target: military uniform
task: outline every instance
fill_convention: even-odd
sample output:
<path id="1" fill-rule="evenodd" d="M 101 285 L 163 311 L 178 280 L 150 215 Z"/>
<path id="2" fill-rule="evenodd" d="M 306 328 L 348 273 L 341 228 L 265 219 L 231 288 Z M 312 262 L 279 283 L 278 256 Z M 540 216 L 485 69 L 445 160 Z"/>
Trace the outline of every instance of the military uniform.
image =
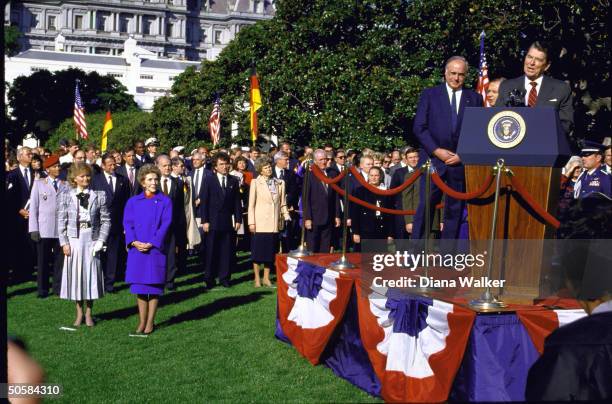
<path id="1" fill-rule="evenodd" d="M 612 196 L 612 183 L 610 175 L 605 171 L 603 170 L 603 166 L 600 166 L 590 172 L 585 171 L 578 177 L 574 191 L 574 199 L 580 199 L 585 198 L 590 196 L 594 193 L 600 192 L 608 196 Z"/>

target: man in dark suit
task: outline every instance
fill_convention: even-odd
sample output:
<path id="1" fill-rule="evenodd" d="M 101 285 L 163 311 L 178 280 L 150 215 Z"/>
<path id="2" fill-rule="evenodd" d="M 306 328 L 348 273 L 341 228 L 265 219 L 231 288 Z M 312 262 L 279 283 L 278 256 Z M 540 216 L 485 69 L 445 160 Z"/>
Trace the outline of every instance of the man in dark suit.
<path id="1" fill-rule="evenodd" d="M 341 223 L 338 199 L 335 192 L 332 188 L 311 174 L 308 180 L 308 186 L 307 199 L 302 195 L 304 225 L 306 229 L 306 240 L 308 249 L 316 253 L 320 252 L 325 253 L 330 253 L 332 231 L 334 226 L 339 227 Z M 317 149 L 314 153 L 314 163 L 327 177 L 328 175 L 326 168 L 327 163 L 325 150 Z"/>
<path id="2" fill-rule="evenodd" d="M 136 162 L 135 151 L 133 147 L 128 147 L 124 149 L 123 154 L 124 165 L 119 166 L 116 170 L 116 174 L 120 175 L 128 180 L 130 191 L 130 196 L 136 195 L 142 192 L 142 188 L 137 179 L 138 167 Z"/>
<path id="3" fill-rule="evenodd" d="M 230 165 L 230 159 L 226 153 L 220 152 L 214 156 L 212 162 L 214 173 L 206 177 L 201 198 L 202 202 L 199 206 L 203 230 L 206 235 L 205 285 L 207 289 L 214 287 L 216 275 L 222 287 L 230 287 L 230 270 L 235 261 L 235 235 L 242 222 L 242 217 L 238 179 L 229 175 Z"/>
<path id="4" fill-rule="evenodd" d="M 299 241 L 299 207 L 300 185 L 298 182 L 298 177 L 293 171 L 289 169 L 289 157 L 284 151 L 277 151 L 274 156 L 274 162 L 275 166 L 273 170 L 272 176 L 285 181 L 285 190 L 287 207 L 291 217 L 291 221 L 287 222 L 281 236 L 281 240 L 283 252 L 286 253 L 296 248 Z"/>
<path id="5" fill-rule="evenodd" d="M 17 152 L 18 167 L 7 174 L 6 185 L 7 204 L 10 213 L 8 214 L 9 224 L 8 228 L 13 232 L 9 238 L 9 255 L 10 267 L 14 270 L 12 280 L 17 282 L 29 280 L 33 273 L 34 259 L 34 248 L 28 232 L 29 206 L 29 200 L 31 191 L 35 178 L 31 168 L 32 152 L 29 147 L 21 147 Z"/>
<path id="6" fill-rule="evenodd" d="M 115 173 L 116 166 L 116 162 L 114 158 L 110 153 L 106 153 L 101 158 L 101 166 L 102 172 L 94 176 L 92 182 L 92 189 L 106 192 L 106 200 L 108 209 L 110 213 L 111 224 L 108 238 L 106 242 L 106 252 L 101 255 L 102 266 L 104 273 L 105 291 L 110 293 L 114 292 L 114 284 L 117 277 L 117 272 L 121 273 L 125 266 L 126 260 L 123 226 L 123 215 L 125 206 L 130 196 L 130 186 L 128 180 L 124 177 Z"/>
<path id="7" fill-rule="evenodd" d="M 191 157 L 192 170 L 189 175 L 191 179 L 192 187 L 191 186 L 192 198 L 191 198 L 199 233 L 200 231 L 201 241 L 198 253 L 199 254 L 202 267 L 205 267 L 206 257 L 206 235 L 203 231 L 201 217 L 201 205 L 206 202 L 203 198 L 204 186 L 207 176 L 212 175 L 210 171 L 205 168 L 204 163 L 205 165 L 204 157 L 201 153 L 196 151 Z"/>
<path id="8" fill-rule="evenodd" d="M 418 158 L 419 154 L 418 150 L 409 146 L 403 149 L 404 153 L 402 157 L 405 165 L 398 164 L 392 175 L 390 186 L 391 190 L 403 184 L 414 172 L 418 164 Z M 412 231 L 414 216 L 408 216 L 394 215 L 394 239 L 403 239 L 407 238 Z M 395 195 L 394 200 L 394 209 L 399 210 L 404 210 L 404 201 L 408 195 L 418 195 L 418 189 L 418 184 L 413 184 L 405 190 Z M 415 209 L 419 206 L 410 207 L 409 210 Z M 413 200 L 412 197 L 407 199 Z M 416 199 L 418 202 L 418 197 Z"/>
<path id="9" fill-rule="evenodd" d="M 499 86 L 499 94 L 495 106 L 505 106 L 509 99 L 512 90 L 518 90 L 524 95 L 525 105 L 531 107 L 540 107 L 545 106 L 554 107 L 558 112 L 563 129 L 568 136 L 573 128 L 573 104 L 571 90 L 568 84 L 544 75 L 551 65 L 551 61 L 549 57 L 549 49 L 543 44 L 537 41 L 530 46 L 525 58 L 523 67 L 524 75 L 514 79 L 504 80 Z"/>
<path id="10" fill-rule="evenodd" d="M 296 172 L 298 167 L 300 163 L 298 159 L 296 158 L 292 152 L 291 143 L 284 141 L 279 145 L 280 151 L 282 151 L 286 153 L 289 157 L 289 170 Z"/>
<path id="11" fill-rule="evenodd" d="M 459 156 L 456 152 L 463 115 L 465 108 L 482 106 L 482 97 L 474 91 L 462 87 L 468 71 L 468 64 L 464 57 L 454 56 L 447 61 L 444 74 L 445 80 L 443 84 L 424 90 L 420 97 L 414 122 L 413 130 L 422 147 L 419 164 L 423 164 L 429 158 L 440 177 L 452 188 L 460 192 L 465 192 L 465 182 L 464 167 Z M 445 199 L 444 224 L 442 238 L 449 239 L 457 239 L 459 235 L 460 224 L 465 202 L 448 197 Z M 417 239 L 423 238 L 425 227 L 425 192 L 420 192 L 419 206 L 413 224 L 412 238 Z M 433 183 L 431 187 L 430 221 L 434 216 L 433 208 L 441 201 L 442 193 Z M 425 176 L 421 176 L 420 189 L 425 189 Z"/>
<path id="12" fill-rule="evenodd" d="M 144 141 L 140 140 L 136 140 L 133 144 L 133 148 L 135 153 L 134 158 L 134 165 L 138 168 L 145 164 L 145 155 L 144 157 L 145 150 Z"/>
<path id="13" fill-rule="evenodd" d="M 182 186 L 177 179 L 171 176 L 172 169 L 171 160 L 168 155 L 159 155 L 156 159 L 156 164 L 162 175 L 160 179 L 160 189 L 172 200 L 172 223 L 168 232 L 167 245 L 168 250 L 167 257 L 166 290 L 175 290 L 175 279 L 178 271 L 177 260 L 177 242 L 182 242 L 186 234 L 186 222 L 184 206 L 184 191 Z"/>

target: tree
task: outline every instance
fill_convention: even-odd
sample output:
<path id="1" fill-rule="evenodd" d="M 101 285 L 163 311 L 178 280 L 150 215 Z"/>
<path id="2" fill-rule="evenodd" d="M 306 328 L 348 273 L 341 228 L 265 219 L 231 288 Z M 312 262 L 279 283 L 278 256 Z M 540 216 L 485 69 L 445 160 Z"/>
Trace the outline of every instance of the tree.
<path id="1" fill-rule="evenodd" d="M 9 104 L 16 129 L 11 139 L 12 143 L 18 143 L 26 133 L 34 133 L 42 143 L 46 142 L 50 134 L 60 123 L 73 114 L 75 83 L 76 78 L 80 80 L 80 90 L 85 110 L 88 115 L 107 108 L 110 102 L 113 111 L 121 111 L 136 110 L 137 106 L 132 95 L 128 94 L 126 88 L 114 78 L 109 76 L 101 76 L 95 72 L 86 73 L 78 69 L 69 69 L 52 73 L 46 70 L 38 71 L 29 76 L 21 76 L 15 79 L 10 88 L 8 94 Z"/>
<path id="2" fill-rule="evenodd" d="M 486 51 L 492 77 L 521 75 L 524 52 L 533 40 L 549 41 L 553 46 L 552 75 L 569 81 L 575 93 L 577 136 L 599 137 L 609 129 L 610 116 L 609 97 L 610 45 L 607 30 L 607 7 L 602 2 L 559 0 L 512 0 L 503 4 L 493 0 L 429 0 L 311 1 L 285 0 L 277 2 L 277 13 L 274 19 L 243 28 L 215 62 L 204 62 L 199 72 L 186 72 L 175 81 L 170 98 L 160 99 L 155 106 L 155 127 L 170 135 L 204 140 L 208 138 L 206 122 L 215 92 L 223 93 L 222 109 L 224 128 L 232 121 L 238 122 L 241 140 L 248 142 L 249 122 L 248 114 L 249 86 L 248 78 L 251 67 L 256 66 L 259 74 L 263 105 L 259 112 L 260 133 L 273 134 L 298 144 L 330 142 L 336 146 L 361 148 L 365 146 L 384 149 L 407 142 L 415 143 L 412 133 L 412 123 L 419 95 L 423 89 L 442 82 L 444 61 L 455 53 L 466 56 L 471 66 L 465 85 L 474 87 L 477 75 L 479 35 L 483 28 L 487 34 Z"/>
<path id="3" fill-rule="evenodd" d="M 112 111 L 113 128 L 109 134 L 108 139 L 108 149 L 122 149 L 133 144 L 136 139 L 144 139 L 150 127 L 150 123 L 151 115 L 147 112 L 136 110 L 118 112 Z M 101 137 L 106 113 L 102 111 L 86 115 L 89 139 L 80 141 L 84 144 L 101 145 Z M 45 147 L 54 150 L 58 148 L 61 139 L 75 139 L 75 128 L 73 118 L 68 118 L 63 121 L 51 136 L 45 144 Z"/>
<path id="4" fill-rule="evenodd" d="M 15 55 L 19 51 L 20 47 L 19 40 L 21 36 L 21 32 L 19 30 L 17 26 L 12 25 L 4 28 L 4 41 L 5 51 L 6 55 L 11 56 Z"/>

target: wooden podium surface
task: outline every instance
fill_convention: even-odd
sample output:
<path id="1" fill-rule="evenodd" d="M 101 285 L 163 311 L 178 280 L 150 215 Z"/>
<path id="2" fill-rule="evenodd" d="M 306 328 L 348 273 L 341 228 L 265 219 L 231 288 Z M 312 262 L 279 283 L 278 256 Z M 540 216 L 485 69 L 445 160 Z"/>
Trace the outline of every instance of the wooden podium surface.
<path id="1" fill-rule="evenodd" d="M 507 287 L 503 290 L 504 295 L 520 297 L 537 297 L 541 293 L 545 293 L 542 289 L 542 274 L 546 269 L 547 262 L 544 258 L 547 253 L 545 245 L 541 240 L 553 238 L 555 229 L 545 223 L 512 186 L 509 177 L 502 173 L 495 240 L 518 240 L 514 242 L 507 242 L 501 252 L 496 246 L 494 267 L 501 278 L 506 279 Z M 555 214 L 558 201 L 560 184 L 560 169 L 547 167 L 510 167 L 516 178 L 536 202 L 550 213 Z M 489 240 L 493 216 L 495 180 L 489 189 L 474 203 L 468 204 L 468 216 L 470 240 Z M 492 171 L 492 167 L 469 165 L 465 168 L 467 192 L 472 192 L 481 187 L 484 180 Z"/>

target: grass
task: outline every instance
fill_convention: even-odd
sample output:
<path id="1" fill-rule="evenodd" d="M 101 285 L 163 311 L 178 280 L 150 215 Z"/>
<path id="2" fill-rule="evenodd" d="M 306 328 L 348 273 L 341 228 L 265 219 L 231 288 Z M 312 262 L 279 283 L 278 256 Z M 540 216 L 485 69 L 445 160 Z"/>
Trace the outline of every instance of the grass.
<path id="1" fill-rule="evenodd" d="M 191 261 L 190 272 L 177 279 L 178 290 L 161 297 L 155 332 L 147 338 L 128 337 L 138 324 L 135 297 L 129 293 L 127 285 L 119 283 L 120 293 L 105 296 L 94 304 L 94 315 L 99 321 L 93 329 L 82 326 L 75 332 L 58 330 L 62 326 L 71 326 L 74 319 L 74 305 L 55 296 L 45 299 L 36 299 L 36 283 L 30 282 L 8 288 L 8 321 L 9 333 L 24 340 L 30 353 L 46 369 L 48 382 L 62 384 L 63 396 L 54 402 L 160 402 L 164 400 L 199 402 L 366 402 L 379 401 L 334 374 L 325 366 L 312 366 L 290 346 L 274 338 L 276 298 L 276 289 L 252 288 L 252 277 L 249 258 L 241 253 L 238 266 L 233 276 L 233 287 L 229 289 L 218 288 L 203 292 L 202 276 Z"/>

